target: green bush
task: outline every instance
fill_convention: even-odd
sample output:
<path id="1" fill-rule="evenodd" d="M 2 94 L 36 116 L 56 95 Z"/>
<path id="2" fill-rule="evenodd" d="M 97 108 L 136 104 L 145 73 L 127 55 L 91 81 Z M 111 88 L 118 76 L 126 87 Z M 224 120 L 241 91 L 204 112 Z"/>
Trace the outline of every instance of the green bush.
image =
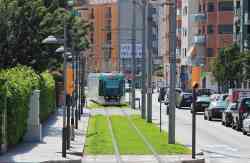
<path id="1" fill-rule="evenodd" d="M 52 75 L 47 72 L 43 72 L 40 76 L 34 72 L 31 68 L 24 66 L 17 66 L 17 67 L 0 71 L 0 81 L 5 80 L 8 82 L 4 85 L 4 82 L 0 82 L 0 91 L 3 92 L 3 90 L 7 89 L 7 94 L 0 94 L 0 113 L 2 113 L 4 106 L 4 100 L 7 95 L 7 141 L 9 146 L 15 145 L 21 140 L 25 133 L 27 128 L 27 124 L 29 108 L 29 101 L 32 91 L 39 89 L 40 91 L 40 117 L 41 121 L 46 120 L 50 114 L 54 111 L 55 107 L 55 82 Z M 1 123 L 1 117 L 0 119 L 0 125 Z"/>
<path id="2" fill-rule="evenodd" d="M 24 66 L 17 66 L 17 67 L 5 70 L 0 71 L 0 78 L 6 80 L 7 80 L 7 139 L 8 145 L 13 145 L 19 142 L 22 138 L 25 133 L 27 126 L 28 111 L 29 109 L 28 104 L 29 106 L 29 99 L 31 94 L 33 90 L 38 89 L 39 89 L 39 77 L 31 68 Z M 3 108 L 2 106 L 1 109 Z"/>
<path id="3" fill-rule="evenodd" d="M 55 82 L 53 77 L 50 73 L 46 71 L 41 74 L 40 87 L 40 118 L 41 122 L 46 121 L 49 116 L 55 110 L 56 106 L 56 102 L 55 87 Z"/>

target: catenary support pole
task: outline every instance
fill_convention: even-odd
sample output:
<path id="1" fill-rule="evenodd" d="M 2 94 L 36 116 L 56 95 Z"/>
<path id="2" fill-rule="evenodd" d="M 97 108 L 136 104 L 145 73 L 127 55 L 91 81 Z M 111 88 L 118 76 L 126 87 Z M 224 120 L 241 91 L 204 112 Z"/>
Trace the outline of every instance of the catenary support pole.
<path id="1" fill-rule="evenodd" d="M 133 0 L 132 3 L 132 11 L 133 9 L 132 13 L 133 17 L 132 15 L 132 98 L 131 105 L 132 109 L 136 109 L 135 106 L 135 100 L 136 94 L 135 90 L 136 78 L 136 30 L 135 32 L 136 28 L 136 9 L 135 2 L 136 4 L 135 0 Z"/>
<path id="2" fill-rule="evenodd" d="M 142 58 L 142 81 L 141 102 L 142 105 L 141 110 L 141 118 L 144 119 L 146 118 L 146 19 L 145 21 L 146 17 L 146 3 L 148 3 L 144 0 L 143 3 L 142 13 L 143 27 L 142 42 L 143 40 L 142 49 L 143 53 Z"/>
<path id="3" fill-rule="evenodd" d="M 168 138 L 169 144 L 175 144 L 175 116 L 176 94 L 175 90 L 176 84 L 176 0 L 172 0 L 172 3 L 170 7 L 170 18 L 171 16 L 170 23 L 171 38 L 170 47 L 170 56 L 169 60 L 170 64 L 170 85 L 169 98 L 170 96 L 169 103 L 169 136 L 168 134 L 169 140 Z"/>
<path id="4" fill-rule="evenodd" d="M 147 1 L 146 6 L 146 22 L 147 44 L 147 122 L 152 123 L 152 92 L 153 94 L 152 85 L 152 27 L 153 29 L 152 22 L 152 16 L 151 12 L 149 15 L 149 4 Z"/>
<path id="5" fill-rule="evenodd" d="M 66 142 L 67 138 L 67 134 L 66 129 L 67 131 L 66 125 L 67 127 L 66 122 L 66 112 L 67 102 L 66 104 L 67 98 L 67 94 L 66 89 L 67 85 L 66 81 L 67 82 L 66 70 L 67 66 L 67 58 L 66 54 L 67 48 L 67 29 L 66 18 L 64 18 L 64 48 L 65 50 L 63 58 L 64 56 L 63 70 L 64 68 L 64 97 L 63 114 L 63 120 L 62 137 L 62 157 L 66 157 L 66 148 L 67 144 Z"/>

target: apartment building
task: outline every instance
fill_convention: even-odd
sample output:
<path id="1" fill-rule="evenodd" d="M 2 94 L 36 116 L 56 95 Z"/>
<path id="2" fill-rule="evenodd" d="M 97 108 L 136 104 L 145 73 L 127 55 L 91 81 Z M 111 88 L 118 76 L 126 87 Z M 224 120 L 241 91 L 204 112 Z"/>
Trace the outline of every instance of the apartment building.
<path id="1" fill-rule="evenodd" d="M 198 65 L 203 64 L 204 51 L 205 45 L 204 33 L 201 33 L 204 31 L 200 31 L 201 25 L 201 24 L 205 22 L 204 16 L 203 18 L 202 15 L 202 9 L 199 9 L 199 3 L 197 3 L 197 0 L 193 0 L 185 1 L 186 0 L 182 1 L 182 31 L 181 36 L 182 34 L 181 45 L 181 71 L 182 76 L 181 79 L 182 87 L 183 89 L 187 89 L 190 85 L 191 74 L 192 70 L 192 65 Z M 199 55 L 195 55 L 198 54 L 197 50 L 198 52 L 199 50 Z"/>
<path id="2" fill-rule="evenodd" d="M 171 6 L 167 5 L 162 6 L 164 7 L 159 8 L 159 38 L 159 54 L 164 57 L 163 58 L 164 74 L 164 78 L 167 82 L 166 85 L 169 85 L 170 77 L 170 66 L 169 59 L 171 51 L 170 50 L 171 35 L 170 33 L 171 13 Z M 177 22 L 177 27 L 176 31 L 177 35 L 176 56 L 177 60 L 177 70 L 176 68 L 177 82 L 176 87 L 180 87 L 181 85 L 181 79 L 180 81 L 181 73 L 181 63 L 180 65 L 181 59 L 181 43 L 182 35 L 181 37 L 182 15 L 182 0 L 178 0 L 176 1 L 177 7 L 177 18 L 176 16 Z M 165 0 L 161 0 L 160 3 L 165 3 L 166 1 Z"/>
<path id="3" fill-rule="evenodd" d="M 182 64 L 182 73 L 186 74 L 190 87 L 190 79 L 192 71 L 192 67 L 200 67 L 204 73 L 202 77 L 201 82 L 202 87 L 206 88 L 217 89 L 217 85 L 213 78 L 211 71 L 212 71 L 213 62 L 215 58 L 218 54 L 220 49 L 232 44 L 233 44 L 233 33 L 234 11 L 234 5 L 233 0 L 188 0 L 190 1 L 183 0 L 182 13 L 182 48 L 181 52 Z"/>
<path id="4" fill-rule="evenodd" d="M 234 0 L 234 42 L 236 42 L 240 47 L 241 51 L 245 51 L 250 49 L 250 27 L 250 2 L 247 0 Z"/>
<path id="5" fill-rule="evenodd" d="M 118 6 L 116 0 L 90 0 L 86 2 L 79 1 L 78 11 L 81 13 L 81 17 L 90 23 L 92 27 L 93 31 L 89 34 L 90 48 L 87 55 L 89 70 L 91 72 L 111 72 L 119 70 L 119 64 L 118 47 L 119 49 L 118 40 Z"/>

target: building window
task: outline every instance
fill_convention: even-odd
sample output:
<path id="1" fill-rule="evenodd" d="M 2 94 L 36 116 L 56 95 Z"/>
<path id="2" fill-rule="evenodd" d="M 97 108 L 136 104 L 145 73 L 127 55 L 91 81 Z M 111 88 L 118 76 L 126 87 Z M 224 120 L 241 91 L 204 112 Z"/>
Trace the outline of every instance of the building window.
<path id="1" fill-rule="evenodd" d="M 90 37 L 90 41 L 92 45 L 94 42 L 94 33 L 91 33 Z"/>
<path id="2" fill-rule="evenodd" d="M 90 18 L 93 19 L 95 18 L 94 9 L 92 7 L 91 12 Z"/>
<path id="3" fill-rule="evenodd" d="M 208 25 L 207 28 L 207 32 L 208 34 L 212 34 L 214 32 L 213 27 L 213 25 Z"/>
<path id="4" fill-rule="evenodd" d="M 184 28 L 182 29 L 183 33 L 183 36 L 187 37 L 185 36 L 187 36 L 187 32 L 186 28 Z"/>
<path id="5" fill-rule="evenodd" d="M 218 33 L 221 34 L 233 34 L 233 25 L 229 24 L 231 25 L 219 25 L 218 29 Z"/>
<path id="6" fill-rule="evenodd" d="M 224 2 L 219 2 L 219 11 L 233 11 L 234 10 L 234 6 L 233 1 L 222 1 Z"/>
<path id="7" fill-rule="evenodd" d="M 206 4 L 204 2 L 203 7 L 203 12 L 205 12 L 206 8 Z"/>
<path id="8" fill-rule="evenodd" d="M 111 32 L 107 32 L 106 38 L 107 42 L 111 43 L 112 37 L 112 33 Z"/>
<path id="9" fill-rule="evenodd" d="M 207 4 L 207 11 L 209 12 L 213 12 L 214 10 L 214 3 L 210 2 L 208 3 Z"/>
<path id="10" fill-rule="evenodd" d="M 112 16 L 112 12 L 111 7 L 107 7 L 109 8 L 106 8 L 106 13 L 105 14 L 106 18 L 111 18 Z"/>
<path id="11" fill-rule="evenodd" d="M 202 11 L 202 7 L 200 3 L 199 5 L 198 12 L 200 13 Z"/>
<path id="12" fill-rule="evenodd" d="M 213 57 L 213 48 L 207 48 L 207 57 Z"/>
<path id="13" fill-rule="evenodd" d="M 186 16 L 188 11 L 187 12 L 188 9 L 186 5 L 183 9 L 183 15 Z"/>

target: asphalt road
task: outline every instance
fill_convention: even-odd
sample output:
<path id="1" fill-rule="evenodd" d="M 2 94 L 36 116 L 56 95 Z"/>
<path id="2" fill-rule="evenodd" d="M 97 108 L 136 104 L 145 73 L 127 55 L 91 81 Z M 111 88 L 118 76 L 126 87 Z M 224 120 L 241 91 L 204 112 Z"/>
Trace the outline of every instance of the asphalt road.
<path id="1" fill-rule="evenodd" d="M 234 163 L 238 162 L 243 163 L 250 163 L 250 136 L 245 136 L 240 132 L 232 129 L 229 127 L 222 126 L 220 121 L 208 121 L 203 119 L 203 114 L 199 114 L 201 115 L 197 115 L 197 153 L 202 151 L 205 153 L 205 157 L 209 158 L 210 162 L 217 163 Z M 192 140 L 192 116 L 189 109 L 176 109 L 176 140 L 182 144 L 187 146 L 191 146 Z M 160 105 L 157 101 L 157 94 L 154 94 L 153 99 L 153 121 L 159 125 L 159 118 L 160 108 L 159 110 Z M 165 105 L 163 105 L 162 114 L 162 119 L 163 129 L 167 131 L 168 122 L 168 118 L 165 113 L 166 112 Z"/>

